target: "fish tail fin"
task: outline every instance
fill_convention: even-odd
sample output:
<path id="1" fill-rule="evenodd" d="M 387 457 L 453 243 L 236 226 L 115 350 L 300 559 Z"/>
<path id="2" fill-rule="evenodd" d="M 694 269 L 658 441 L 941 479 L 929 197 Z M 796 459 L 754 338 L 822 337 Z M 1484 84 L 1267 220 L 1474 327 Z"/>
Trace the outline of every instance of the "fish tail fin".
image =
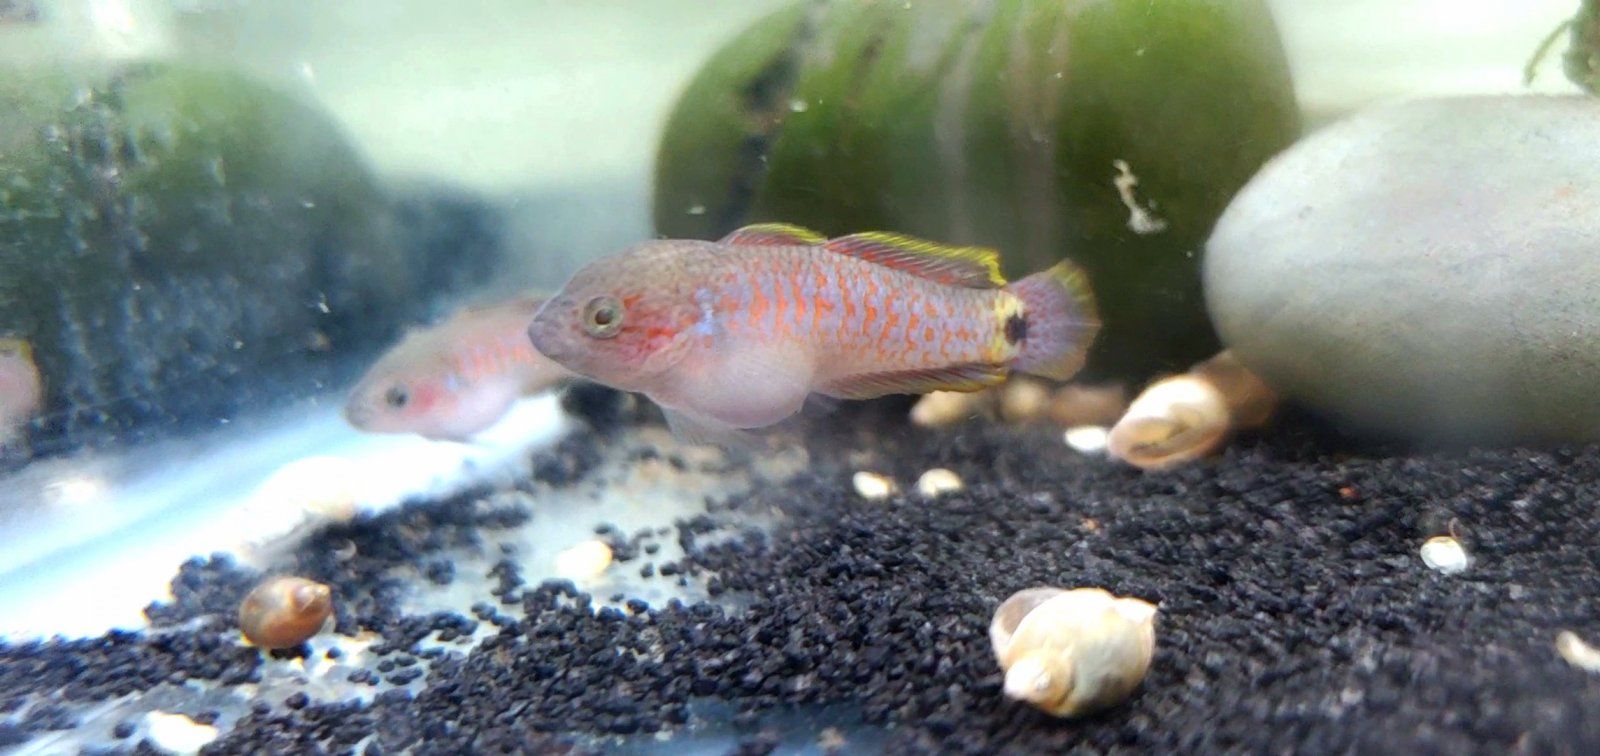
<path id="1" fill-rule="evenodd" d="M 1013 315 L 1005 324 L 1007 338 L 1017 344 L 1019 350 L 1011 365 L 1013 370 L 1056 380 L 1066 380 L 1081 369 L 1100 326 L 1095 301 L 1084 270 L 1069 261 L 1063 261 L 1054 266 L 1012 283 L 1006 289 L 1022 301 L 1021 314 Z"/>

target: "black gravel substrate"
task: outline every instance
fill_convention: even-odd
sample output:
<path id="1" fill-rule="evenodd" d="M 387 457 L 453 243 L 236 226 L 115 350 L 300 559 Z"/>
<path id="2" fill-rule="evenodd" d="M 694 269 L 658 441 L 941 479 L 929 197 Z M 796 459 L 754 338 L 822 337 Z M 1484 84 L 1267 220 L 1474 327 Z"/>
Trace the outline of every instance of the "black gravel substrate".
<path id="1" fill-rule="evenodd" d="M 1600 640 L 1600 448 L 1353 455 L 1300 419 L 1235 445 L 1220 458 L 1174 472 L 1144 474 L 1070 451 L 1056 432 L 977 425 L 933 433 L 906 427 L 902 405 L 877 405 L 810 431 L 811 470 L 789 484 L 763 486 L 675 529 L 691 555 L 682 563 L 655 564 L 656 580 L 707 579 L 713 592 L 743 600 L 738 613 L 707 604 L 602 608 L 567 582 L 524 585 L 512 555 L 495 567 L 498 587 L 467 615 L 403 616 L 394 609 L 406 564 L 435 582 L 455 579 L 439 557 L 446 549 L 485 548 L 483 534 L 517 525 L 526 513 L 483 507 L 480 495 L 420 504 L 318 534 L 283 567 L 334 585 L 342 632 L 379 631 L 394 674 L 415 670 L 414 655 L 432 657 L 420 694 L 388 690 L 369 705 L 266 701 L 205 750 L 209 753 L 349 752 L 488 753 L 603 750 L 609 735 L 633 736 L 705 725 L 696 714 L 702 701 L 732 704 L 752 752 L 772 750 L 764 715 L 824 704 L 845 707 L 872 725 L 888 725 L 890 752 L 1323 752 L 1582 753 L 1600 750 L 1600 677 L 1569 666 L 1553 649 L 1560 629 Z M 0 746 L 43 728 L 72 726 L 70 705 L 191 678 L 234 683 L 256 676 L 259 656 L 225 641 L 238 598 L 255 579 L 224 559 L 187 563 L 174 583 L 175 604 L 151 609 L 157 632 L 77 642 L 0 647 L 0 718 L 48 699 L 0 729 Z M 1127 705 L 1085 721 L 1059 721 L 1004 700 L 986 634 L 991 610 L 1011 592 L 1034 585 L 1097 586 L 1159 603 L 1156 660 L 1145 682 Z M 907 488 L 926 468 L 948 467 L 965 479 L 968 489 L 930 502 L 910 494 L 870 503 L 854 494 L 849 479 L 862 453 Z M 582 432 L 542 456 L 537 468 L 550 483 L 564 486 L 592 472 L 606 436 Z M 1419 544 L 1453 528 L 1475 560 L 1462 575 L 1440 575 L 1421 564 Z M 471 633 L 482 622 L 497 631 L 468 654 L 419 650 L 418 640 Z M 784 525 L 766 535 L 748 529 L 746 511 L 782 510 Z M 622 569 L 638 570 L 652 559 L 636 547 Z"/>

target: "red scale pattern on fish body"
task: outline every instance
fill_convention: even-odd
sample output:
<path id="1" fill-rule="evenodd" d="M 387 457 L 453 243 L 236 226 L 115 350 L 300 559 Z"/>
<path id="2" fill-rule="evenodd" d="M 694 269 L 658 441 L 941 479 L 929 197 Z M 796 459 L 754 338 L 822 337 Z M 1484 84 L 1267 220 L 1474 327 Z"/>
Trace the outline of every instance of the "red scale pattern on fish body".
<path id="1" fill-rule="evenodd" d="M 968 289 L 941 284 L 905 272 L 814 247 L 766 247 L 757 250 L 733 249 L 725 253 L 726 272 L 716 279 L 715 311 L 732 339 L 752 338 L 761 343 L 796 341 L 807 346 L 815 360 L 819 379 L 864 373 L 930 369 L 994 358 L 988 349 L 995 332 L 994 297 L 1007 295 L 999 290 Z"/>
<path id="2" fill-rule="evenodd" d="M 485 334 L 483 339 L 470 338 L 462 343 L 452 354 L 451 369 L 457 378 L 468 384 L 503 375 L 528 365 L 538 358 L 536 353 L 517 322 L 513 321 L 511 329 L 503 333 Z"/>

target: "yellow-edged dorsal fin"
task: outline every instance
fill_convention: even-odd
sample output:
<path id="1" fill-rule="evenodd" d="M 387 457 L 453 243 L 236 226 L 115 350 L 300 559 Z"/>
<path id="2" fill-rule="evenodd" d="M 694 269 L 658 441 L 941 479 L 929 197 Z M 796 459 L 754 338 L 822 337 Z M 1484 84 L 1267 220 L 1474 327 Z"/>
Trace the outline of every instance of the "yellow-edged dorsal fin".
<path id="1" fill-rule="evenodd" d="M 945 284 L 964 287 L 989 289 L 1002 287 L 1006 283 L 1001 274 L 999 255 L 995 250 L 983 247 L 958 247 L 887 232 L 866 232 L 828 240 L 824 246 L 830 250 L 903 271 Z"/>
<path id="2" fill-rule="evenodd" d="M 761 223 L 746 226 L 736 230 L 721 239 L 719 243 L 746 246 L 811 246 L 823 244 L 826 240 L 824 236 L 808 229 L 796 225 L 779 223 Z"/>

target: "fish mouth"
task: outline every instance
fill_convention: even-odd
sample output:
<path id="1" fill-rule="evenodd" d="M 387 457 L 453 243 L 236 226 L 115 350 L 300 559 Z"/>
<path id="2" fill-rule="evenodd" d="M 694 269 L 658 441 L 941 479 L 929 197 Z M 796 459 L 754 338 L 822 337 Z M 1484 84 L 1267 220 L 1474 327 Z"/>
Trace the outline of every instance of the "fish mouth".
<path id="1" fill-rule="evenodd" d="M 351 401 L 345 405 L 342 411 L 342 415 L 346 422 L 355 428 L 364 429 L 369 425 L 372 419 L 372 413 L 368 407 L 357 401 Z"/>
<path id="2" fill-rule="evenodd" d="M 572 309 L 572 302 L 565 298 L 557 298 L 549 301 L 537 311 L 527 330 L 527 334 L 535 349 L 549 359 L 564 364 L 566 358 L 570 357 L 574 350 L 573 338 L 561 327 L 559 313 Z"/>

